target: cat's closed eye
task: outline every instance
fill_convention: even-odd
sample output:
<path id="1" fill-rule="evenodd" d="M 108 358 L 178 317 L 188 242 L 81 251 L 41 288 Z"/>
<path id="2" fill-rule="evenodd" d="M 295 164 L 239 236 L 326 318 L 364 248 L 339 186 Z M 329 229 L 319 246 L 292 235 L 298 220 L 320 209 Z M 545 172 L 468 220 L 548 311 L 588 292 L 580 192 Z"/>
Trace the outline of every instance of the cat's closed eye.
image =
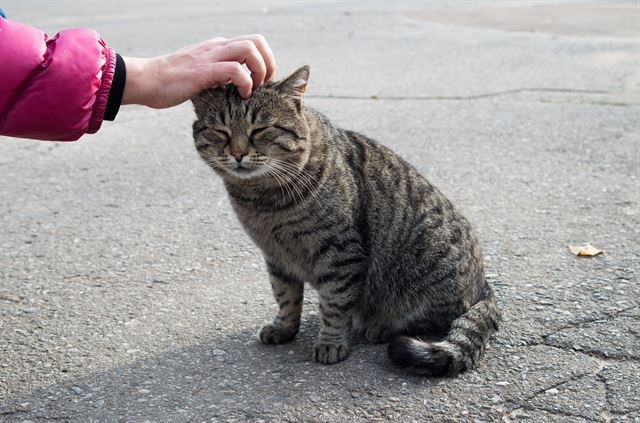
<path id="1" fill-rule="evenodd" d="M 220 138 L 226 141 L 230 141 L 231 137 L 230 133 L 229 133 L 228 129 L 220 127 L 213 127 L 211 128 L 210 128 L 213 133 Z"/>
<path id="2" fill-rule="evenodd" d="M 272 132 L 276 135 L 280 135 L 283 133 L 297 137 L 297 135 L 295 131 L 291 129 L 275 124 L 270 126 L 260 127 L 252 130 L 250 134 L 250 138 L 258 137 L 266 133 Z"/>
<path id="3" fill-rule="evenodd" d="M 205 126 L 198 129 L 194 132 L 194 136 L 201 138 L 203 138 L 211 143 L 226 143 L 224 144 L 230 143 L 231 137 L 227 129 Z"/>
<path id="4" fill-rule="evenodd" d="M 257 143 L 266 142 L 273 143 L 277 145 L 281 142 L 284 141 L 286 142 L 286 138 L 290 138 L 291 132 L 282 127 L 275 125 L 271 125 L 269 126 L 259 127 L 252 130 L 250 134 L 250 138 L 251 142 Z M 284 135 L 285 140 L 282 139 Z"/>
<path id="5" fill-rule="evenodd" d="M 262 127 L 253 129 L 250 134 L 250 138 L 253 139 L 254 137 L 258 137 L 263 134 L 271 128 L 272 127 L 267 126 L 266 127 Z"/>
<path id="6" fill-rule="evenodd" d="M 274 125 L 274 129 L 275 128 L 280 131 L 288 134 L 289 135 L 293 136 L 298 139 L 298 135 L 296 131 L 292 129 L 278 125 Z"/>

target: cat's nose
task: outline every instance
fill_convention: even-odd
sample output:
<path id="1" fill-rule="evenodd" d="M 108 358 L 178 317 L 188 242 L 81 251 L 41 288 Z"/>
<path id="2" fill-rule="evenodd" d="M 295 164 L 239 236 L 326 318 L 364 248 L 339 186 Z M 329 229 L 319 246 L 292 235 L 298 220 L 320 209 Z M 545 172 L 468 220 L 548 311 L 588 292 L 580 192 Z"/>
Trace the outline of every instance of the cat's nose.
<path id="1" fill-rule="evenodd" d="M 246 156 L 246 153 L 238 152 L 232 152 L 231 155 L 235 158 L 237 162 L 241 162 L 243 157 Z"/>

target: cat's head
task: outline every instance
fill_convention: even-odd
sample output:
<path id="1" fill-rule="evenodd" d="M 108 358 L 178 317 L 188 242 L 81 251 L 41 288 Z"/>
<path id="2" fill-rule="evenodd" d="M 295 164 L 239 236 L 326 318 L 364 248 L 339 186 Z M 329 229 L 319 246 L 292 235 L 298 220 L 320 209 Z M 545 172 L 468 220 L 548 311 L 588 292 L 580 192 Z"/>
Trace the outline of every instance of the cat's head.
<path id="1" fill-rule="evenodd" d="M 303 167 L 309 156 L 309 128 L 304 117 L 303 99 L 309 75 L 309 67 L 305 65 L 283 80 L 263 85 L 254 91 L 251 97 L 243 99 L 232 85 L 205 90 L 192 99 L 197 117 L 193 125 L 193 135 L 196 147 L 202 158 L 221 176 L 235 180 L 263 177 L 276 179 L 295 170 Z"/>

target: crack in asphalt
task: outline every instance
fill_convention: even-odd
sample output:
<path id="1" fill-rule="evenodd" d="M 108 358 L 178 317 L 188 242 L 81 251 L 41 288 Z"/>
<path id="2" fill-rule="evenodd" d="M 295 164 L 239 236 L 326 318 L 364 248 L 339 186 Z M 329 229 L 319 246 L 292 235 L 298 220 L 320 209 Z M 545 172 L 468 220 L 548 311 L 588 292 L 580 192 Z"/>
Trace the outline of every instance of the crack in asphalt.
<path id="1" fill-rule="evenodd" d="M 595 374 L 603 385 L 605 390 L 605 398 L 607 405 L 607 409 L 603 410 L 603 413 L 610 414 L 617 416 L 624 416 L 635 412 L 640 411 L 640 407 L 633 409 L 622 411 L 618 411 L 613 409 L 610 401 L 611 394 L 609 384 L 607 378 L 600 373 L 603 371 L 607 364 L 606 360 L 602 360 L 601 365 L 599 369 Z M 606 416 L 604 421 L 608 421 L 612 418 L 608 415 L 608 420 Z"/>
<path id="2" fill-rule="evenodd" d="M 548 333 L 541 336 L 541 340 L 537 341 L 528 341 L 522 346 L 529 347 L 542 345 L 549 347 L 580 354 L 599 360 L 599 365 L 596 371 L 591 373 L 583 373 L 579 374 L 538 390 L 523 399 L 513 400 L 506 401 L 505 406 L 512 409 L 509 412 L 510 416 L 514 411 L 520 409 L 532 411 L 539 410 L 569 417 L 581 417 L 591 421 L 598 421 L 589 417 L 577 414 L 566 413 L 561 410 L 550 410 L 534 407 L 526 403 L 542 394 L 547 390 L 555 388 L 591 375 L 596 376 L 598 381 L 604 386 L 604 400 L 606 405 L 600 414 L 605 422 L 611 421 L 610 415 L 623 416 L 640 410 L 640 408 L 621 412 L 612 409 L 612 405 L 610 401 L 611 394 L 609 385 L 607 379 L 602 373 L 608 362 L 615 361 L 639 361 L 636 357 L 614 355 L 608 355 L 601 351 L 594 349 L 589 351 L 577 350 L 568 346 L 550 344 L 547 338 L 563 330 L 579 328 L 591 323 L 598 322 L 604 322 L 616 319 L 625 313 L 631 310 L 637 309 L 639 305 L 635 305 L 613 312 L 606 313 L 597 317 L 589 318 L 562 326 Z"/>
<path id="3" fill-rule="evenodd" d="M 518 417 L 517 411 L 543 411 L 548 414 L 557 416 L 570 417 L 581 417 L 589 421 L 598 421 L 591 418 L 572 414 L 563 412 L 560 410 L 555 410 L 553 411 L 542 408 L 539 408 L 531 406 L 522 406 L 524 407 L 519 407 L 509 412 L 505 417 L 508 419 L 517 419 Z"/>
<path id="4" fill-rule="evenodd" d="M 580 417 L 590 421 L 599 421 L 579 413 L 572 413 L 567 411 L 555 409 L 549 409 L 542 407 L 536 407 L 526 403 L 546 392 L 547 390 L 563 386 L 568 383 L 573 382 L 592 375 L 599 376 L 599 373 L 605 368 L 604 363 L 603 362 L 595 373 L 586 373 L 578 375 L 544 388 L 540 389 L 531 395 L 522 400 L 516 401 L 507 401 L 516 404 L 516 408 L 510 410 L 510 414 L 517 409 L 522 409 L 531 411 L 540 410 L 550 413 L 570 417 Z M 611 412 L 607 396 L 608 396 L 608 389 L 605 383 L 599 378 L 599 381 L 605 386 L 605 405 L 599 414 Z M 505 405 L 508 407 L 511 405 L 507 404 Z"/>
<path id="5" fill-rule="evenodd" d="M 594 350 L 587 352 L 560 345 L 549 344 L 547 340 L 548 337 L 555 335 L 562 331 L 570 329 L 577 329 L 585 326 L 591 323 L 595 323 L 606 322 L 617 318 L 629 311 L 639 308 L 640 305 L 634 305 L 623 309 L 611 312 L 606 312 L 601 315 L 566 324 L 542 335 L 534 335 L 540 337 L 542 340 L 526 340 L 520 344 L 526 347 L 542 345 L 562 349 L 567 351 L 571 351 L 602 359 L 614 359 L 621 360 L 638 361 L 639 359 L 633 356 L 617 356 L 606 355 L 602 351 Z"/>
<path id="6" fill-rule="evenodd" d="M 634 355 L 630 352 L 614 353 L 608 353 L 595 347 L 581 347 L 579 350 L 572 347 L 551 343 L 548 338 L 561 332 L 570 329 L 578 329 L 592 323 L 599 323 L 614 320 L 631 310 L 637 309 L 639 305 L 635 305 L 614 312 L 606 313 L 602 316 L 587 319 L 557 328 L 552 332 L 542 335 L 542 341 L 536 343 L 543 345 L 558 348 L 569 351 L 573 351 L 596 358 L 607 360 L 613 359 L 625 361 L 639 361 L 640 357 Z"/>
<path id="7" fill-rule="evenodd" d="M 619 310 L 612 312 L 605 312 L 600 316 L 591 318 L 587 318 L 577 322 L 567 324 L 567 325 L 554 329 L 554 331 L 542 336 L 547 337 L 561 331 L 568 329 L 572 329 L 579 328 L 590 323 L 599 322 L 603 322 L 614 319 L 618 317 L 622 314 L 628 311 L 636 309 L 640 307 L 640 305 L 635 305 Z"/>
<path id="8" fill-rule="evenodd" d="M 607 361 L 640 361 L 640 358 L 633 356 L 615 354 L 615 355 L 608 354 L 599 350 L 594 349 L 586 350 L 577 350 L 572 347 L 548 343 L 549 342 L 545 339 L 541 341 L 528 341 L 520 345 L 525 347 L 544 346 L 560 349 L 564 351 L 568 351 L 594 358 Z M 552 335 L 554 334 L 544 335 L 545 338 Z"/>
<path id="9" fill-rule="evenodd" d="M 616 319 L 628 311 L 640 308 L 637 304 L 629 307 L 602 315 L 567 324 L 563 326 L 554 329 L 546 334 L 538 335 L 541 339 L 539 340 L 525 340 L 521 345 L 527 347 L 542 345 L 582 354 L 594 358 L 605 360 L 632 361 L 640 361 L 639 357 L 627 354 L 609 354 L 594 348 L 586 350 L 550 343 L 548 338 L 562 331 L 570 329 L 577 329 L 585 326 L 591 323 L 596 323 L 605 322 Z"/>
<path id="10" fill-rule="evenodd" d="M 554 348 L 561 349 L 565 351 L 570 351 L 594 358 L 610 361 L 633 361 L 635 362 L 640 361 L 640 357 L 633 355 L 613 353 L 613 354 L 604 352 L 595 348 L 580 347 L 580 349 L 574 349 L 573 346 L 566 346 L 550 343 L 545 339 L 541 342 L 533 342 L 523 345 L 526 346 L 531 346 L 542 345 Z M 547 336 L 554 335 L 552 334 Z"/>
<path id="11" fill-rule="evenodd" d="M 606 362 L 602 362 L 600 368 L 596 374 L 595 374 L 599 381 L 603 384 L 605 391 L 605 398 L 604 398 L 607 405 L 606 409 L 604 411 L 603 409 L 603 413 L 610 413 L 612 408 L 610 400 L 610 391 L 606 378 L 601 374 L 602 370 L 606 367 Z M 606 416 L 605 419 L 606 421 Z"/>
<path id="12" fill-rule="evenodd" d="M 525 410 L 532 411 L 540 410 L 546 412 L 550 414 L 562 416 L 567 417 L 579 417 L 589 421 L 597 422 L 598 420 L 578 414 L 574 414 L 560 410 L 550 410 L 543 408 L 534 407 L 526 405 L 521 407 L 521 408 Z"/>
<path id="13" fill-rule="evenodd" d="M 511 405 L 508 403 L 514 404 L 515 406 L 524 408 L 528 406 L 526 402 L 531 400 L 545 392 L 551 389 L 556 388 L 565 384 L 582 378 L 591 374 L 592 373 L 587 372 L 585 373 L 581 373 L 548 386 L 541 388 L 537 390 L 533 393 L 523 399 L 514 400 L 512 399 L 506 401 L 505 405 L 508 407 Z"/>
<path id="14" fill-rule="evenodd" d="M 33 416 L 38 419 L 55 420 L 65 420 L 69 421 L 70 419 L 70 417 L 66 416 L 50 416 L 40 414 Z"/>
<path id="15" fill-rule="evenodd" d="M 613 410 L 608 410 L 608 413 L 614 414 L 616 416 L 625 416 L 632 413 L 638 412 L 640 411 L 640 407 L 626 411 L 622 412 L 620 412 Z"/>
<path id="16" fill-rule="evenodd" d="M 615 92 L 606 90 L 586 89 L 554 88 L 549 88 L 533 87 L 531 88 L 519 88 L 479 94 L 464 96 L 382 96 L 374 95 L 366 96 L 321 94 L 317 95 L 309 95 L 308 98 L 331 99 L 364 100 L 447 100 L 458 101 L 473 100 L 496 97 L 504 96 L 522 93 L 533 92 L 560 93 L 589 94 L 622 94 L 619 92 Z M 617 105 L 626 104 L 626 103 L 620 103 Z"/>
<path id="17" fill-rule="evenodd" d="M 12 409 L 0 410 L 0 416 L 7 416 L 14 415 L 22 413 L 29 413 L 30 411 L 31 410 L 21 409 L 14 409 L 16 408 Z"/>

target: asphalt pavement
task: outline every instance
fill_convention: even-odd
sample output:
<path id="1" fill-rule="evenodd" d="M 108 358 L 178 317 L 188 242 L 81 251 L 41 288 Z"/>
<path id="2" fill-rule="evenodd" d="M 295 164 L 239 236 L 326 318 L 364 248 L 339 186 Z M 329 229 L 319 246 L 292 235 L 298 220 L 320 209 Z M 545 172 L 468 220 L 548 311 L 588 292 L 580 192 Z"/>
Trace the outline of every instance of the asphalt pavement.
<path id="1" fill-rule="evenodd" d="M 279 346 L 261 346 L 254 333 L 277 312 L 261 255 L 242 230 L 231 209 L 221 182 L 198 158 L 191 137 L 192 110 L 189 104 L 163 111 L 124 106 L 115 122 L 73 144 L 0 138 L 0 422 L 367 422 L 371 421 L 554 422 L 640 422 L 640 249 L 640 14 L 638 2 L 298 2 L 25 1 L 1 0 L 0 5 L 9 17 L 53 33 L 72 26 L 94 27 L 122 55 L 136 56 L 159 54 L 210 37 L 262 32 L 276 53 L 280 77 L 307 63 L 312 67 L 306 102 L 345 128 L 360 131 L 394 149 L 443 191 L 467 215 L 479 234 L 486 256 L 486 267 L 505 319 L 477 368 L 452 379 L 411 376 L 390 365 L 383 346 L 359 343 L 346 361 L 327 367 L 314 362 L 310 352 L 319 326 L 317 298 L 309 288 L 300 334 L 294 342 Z M 590 241 L 605 253 L 594 257 L 574 257 L 567 247 Z"/>

